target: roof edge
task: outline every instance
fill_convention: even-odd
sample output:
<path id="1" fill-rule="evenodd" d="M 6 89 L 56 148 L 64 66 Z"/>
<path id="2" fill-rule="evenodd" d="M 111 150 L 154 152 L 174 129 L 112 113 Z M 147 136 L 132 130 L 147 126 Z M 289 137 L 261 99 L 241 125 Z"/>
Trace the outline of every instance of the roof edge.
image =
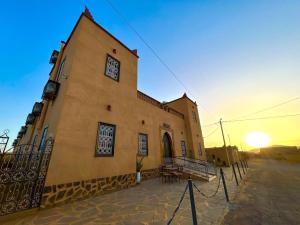
<path id="1" fill-rule="evenodd" d="M 71 38 L 79 23 L 83 16 L 84 17 L 88 19 L 88 20 L 94 24 L 108 35 L 116 41 L 122 46 L 130 52 L 130 53 L 138 58 L 140 57 L 137 55 L 137 51 L 134 49 L 132 50 L 130 49 L 123 43 L 109 32 L 99 24 L 89 17 L 83 12 L 80 16 L 72 30 L 71 33 L 68 38 L 64 47 L 65 48 L 68 44 Z"/>
<path id="2" fill-rule="evenodd" d="M 186 98 L 195 105 L 197 106 L 197 105 L 196 101 L 191 100 L 184 92 L 184 95 L 183 96 L 178 98 L 165 103 L 163 104 L 169 104 L 182 99 L 185 98 Z"/>

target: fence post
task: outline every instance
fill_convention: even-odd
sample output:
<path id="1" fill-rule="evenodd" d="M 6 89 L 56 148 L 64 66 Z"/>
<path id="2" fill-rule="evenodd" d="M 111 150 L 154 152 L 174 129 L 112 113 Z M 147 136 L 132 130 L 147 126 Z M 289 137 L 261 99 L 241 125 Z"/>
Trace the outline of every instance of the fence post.
<path id="1" fill-rule="evenodd" d="M 225 195 L 227 202 L 229 202 L 229 198 L 228 194 L 225 180 L 223 170 L 224 169 L 220 168 L 220 172 L 223 184 Z"/>
<path id="2" fill-rule="evenodd" d="M 237 186 L 239 185 L 236 173 L 234 165 L 234 164 L 233 162 L 232 167 L 235 178 Z"/>
<path id="3" fill-rule="evenodd" d="M 238 169 L 239 175 L 242 181 L 242 177 L 238 163 L 237 161 L 236 164 Z"/>
<path id="4" fill-rule="evenodd" d="M 240 162 L 243 172 L 244 176 L 245 175 L 245 171 L 244 166 L 241 160 Z"/>
<path id="5" fill-rule="evenodd" d="M 193 225 L 198 225 L 197 220 L 196 210 L 194 197 L 193 190 L 192 180 L 190 177 L 188 180 L 189 191 L 190 199 L 192 214 L 193 221 Z"/>

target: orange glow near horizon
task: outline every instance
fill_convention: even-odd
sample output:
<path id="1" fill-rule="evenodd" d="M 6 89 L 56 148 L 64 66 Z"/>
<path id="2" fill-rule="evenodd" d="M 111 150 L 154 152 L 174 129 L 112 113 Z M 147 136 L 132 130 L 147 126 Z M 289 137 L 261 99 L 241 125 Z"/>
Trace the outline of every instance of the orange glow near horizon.
<path id="1" fill-rule="evenodd" d="M 253 144 L 249 144 L 246 140 L 247 135 L 255 131 L 262 131 L 270 137 L 268 146 L 278 145 L 295 146 L 300 146 L 300 134 L 299 130 L 300 122 L 300 116 L 293 117 L 275 118 L 271 119 L 228 122 L 223 122 L 223 127 L 227 146 L 228 145 L 236 145 L 240 150 L 246 151 L 254 149 Z M 280 115 L 288 115 L 300 112 L 300 100 L 294 101 L 279 107 L 273 108 L 270 110 L 248 116 L 248 114 L 285 101 L 283 100 L 291 97 L 282 97 L 274 95 L 272 96 L 266 96 L 260 93 L 258 98 L 256 94 L 252 93 L 252 96 L 243 96 L 243 101 L 238 101 L 237 98 L 233 98 L 232 103 L 227 105 L 225 103 L 212 110 L 217 112 L 223 110 L 222 114 L 223 121 L 234 119 L 240 119 L 270 117 Z M 210 116 L 205 112 L 201 112 L 202 118 L 203 132 L 205 147 L 223 146 L 222 134 L 218 123 L 210 126 L 206 126 L 218 121 L 221 116 L 219 115 L 214 115 Z M 236 108 L 232 108 L 233 105 L 238 105 L 238 111 Z M 212 132 L 216 129 L 216 132 Z"/>

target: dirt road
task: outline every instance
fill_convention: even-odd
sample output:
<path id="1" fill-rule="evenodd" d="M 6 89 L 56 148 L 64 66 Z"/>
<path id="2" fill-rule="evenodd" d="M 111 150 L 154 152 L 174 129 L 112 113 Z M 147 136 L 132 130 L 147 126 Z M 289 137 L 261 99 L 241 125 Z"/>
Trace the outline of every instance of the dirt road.
<path id="1" fill-rule="evenodd" d="M 243 186 L 240 190 L 236 198 L 230 205 L 230 212 L 224 217 L 223 225 L 300 225 L 300 164 L 293 164 L 285 162 L 272 160 L 253 160 L 249 162 L 250 168 L 251 168 Z"/>

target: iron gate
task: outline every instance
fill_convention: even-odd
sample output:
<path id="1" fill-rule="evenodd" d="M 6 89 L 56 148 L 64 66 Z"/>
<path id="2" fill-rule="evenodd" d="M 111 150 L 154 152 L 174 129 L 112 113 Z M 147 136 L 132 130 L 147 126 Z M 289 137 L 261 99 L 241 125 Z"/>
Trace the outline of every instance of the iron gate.
<path id="1" fill-rule="evenodd" d="M 4 130 L 3 132 L 4 133 L 0 135 L 0 154 L 5 153 L 8 141 L 9 141 L 9 139 L 8 135 L 7 135 L 9 131 L 8 130 Z"/>
<path id="2" fill-rule="evenodd" d="M 48 138 L 45 145 L 40 148 L 33 145 L 20 145 L 14 148 L 12 152 L 10 151 L 0 157 L 0 216 L 32 208 L 37 208 L 40 204 L 44 186 L 47 171 L 54 142 L 52 138 Z"/>

